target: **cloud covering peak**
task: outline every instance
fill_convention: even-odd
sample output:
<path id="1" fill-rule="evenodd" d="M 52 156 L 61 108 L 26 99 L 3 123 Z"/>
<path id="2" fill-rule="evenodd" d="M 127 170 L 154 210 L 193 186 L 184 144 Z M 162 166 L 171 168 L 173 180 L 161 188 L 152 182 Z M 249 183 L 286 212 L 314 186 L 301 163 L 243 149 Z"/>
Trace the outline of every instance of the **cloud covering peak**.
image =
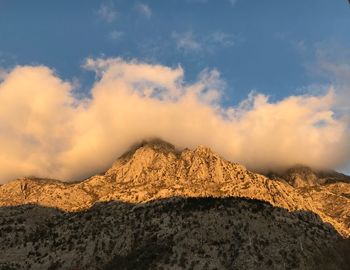
<path id="1" fill-rule="evenodd" d="M 98 77 L 91 90 L 91 97 L 82 99 L 75 97 L 73 84 L 63 81 L 49 68 L 42 66 L 19 66 L 3 75 L 0 81 L 0 181 L 4 182 L 17 177 L 32 175 L 70 180 L 80 179 L 106 169 L 133 144 L 142 140 L 157 137 L 175 144 L 179 148 L 194 147 L 200 144 L 209 146 L 227 159 L 244 164 L 250 168 L 260 170 L 281 169 L 297 164 L 303 164 L 319 168 L 334 168 L 345 165 L 349 160 L 350 149 L 348 124 L 345 119 L 335 114 L 337 91 L 331 88 L 326 94 L 319 96 L 292 96 L 277 102 L 270 102 L 268 96 L 253 93 L 236 107 L 224 107 L 220 105 L 220 98 L 226 87 L 217 70 L 205 70 L 199 74 L 197 81 L 191 84 L 184 83 L 184 71 L 181 67 L 171 68 L 166 66 L 119 59 L 89 59 L 84 63 L 84 68 L 95 71 Z"/>

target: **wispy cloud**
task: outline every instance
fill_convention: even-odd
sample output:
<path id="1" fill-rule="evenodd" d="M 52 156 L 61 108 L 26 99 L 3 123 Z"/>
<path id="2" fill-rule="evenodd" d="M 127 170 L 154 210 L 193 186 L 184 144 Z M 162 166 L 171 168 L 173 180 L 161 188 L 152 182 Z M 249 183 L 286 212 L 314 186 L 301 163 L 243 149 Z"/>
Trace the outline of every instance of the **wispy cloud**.
<path id="1" fill-rule="evenodd" d="M 342 112 L 343 116 L 348 118 L 348 122 L 350 123 L 350 106 L 349 102 L 350 98 L 350 50 L 344 46 L 340 44 L 323 42 L 315 45 L 316 49 L 315 58 L 314 62 L 308 65 L 308 68 L 311 73 L 317 76 L 320 76 L 326 79 L 336 88 L 338 95 L 337 94 L 338 102 L 338 111 Z"/>
<path id="2" fill-rule="evenodd" d="M 175 32 L 172 34 L 172 38 L 175 40 L 177 48 L 183 50 L 187 52 L 190 51 L 200 51 L 202 48 L 201 44 L 197 41 L 192 31 L 186 31 L 188 32 L 179 33 Z"/>
<path id="3" fill-rule="evenodd" d="M 142 15 L 148 18 L 150 18 L 152 15 L 152 11 L 150 7 L 146 4 L 138 2 L 139 3 L 136 3 L 135 7 L 136 11 L 140 13 Z"/>
<path id="4" fill-rule="evenodd" d="M 229 0 L 229 3 L 233 6 L 239 1 L 237 0 Z"/>
<path id="5" fill-rule="evenodd" d="M 347 48 L 339 44 L 329 43 L 320 43 L 316 45 L 316 51 L 315 55 L 316 59 L 315 63 L 313 67 L 314 71 L 318 71 L 324 75 L 329 76 L 335 81 L 339 82 L 343 82 L 345 81 L 350 84 L 350 49 Z"/>
<path id="6" fill-rule="evenodd" d="M 174 32 L 172 35 L 172 37 L 175 41 L 177 48 L 186 52 L 213 52 L 216 48 L 229 47 L 234 46 L 237 40 L 241 40 L 232 35 L 225 32 L 220 31 L 216 31 L 209 34 L 201 35 L 196 35 L 191 31 L 187 31 L 182 33 Z"/>
<path id="7" fill-rule="evenodd" d="M 292 44 L 295 49 L 300 53 L 301 53 L 301 54 L 306 52 L 307 48 L 306 42 L 303 40 L 295 40 L 297 41 L 293 41 Z"/>
<path id="8" fill-rule="evenodd" d="M 215 44 L 221 45 L 226 47 L 233 46 L 235 43 L 235 39 L 233 35 L 220 31 L 215 31 L 217 32 L 213 32 L 208 38 L 208 42 L 211 42 Z"/>
<path id="9" fill-rule="evenodd" d="M 304 39 L 297 38 L 292 35 L 292 34 L 284 32 L 277 32 L 274 34 L 274 38 L 278 40 L 287 44 L 287 46 L 292 46 L 290 47 L 301 56 L 308 52 L 311 48 L 309 43 Z"/>
<path id="10" fill-rule="evenodd" d="M 114 6 L 112 2 L 108 3 L 102 3 L 97 11 L 98 16 L 105 21 L 109 23 L 113 22 L 117 17 L 118 13 L 117 12 L 114 8 Z"/>
<path id="11" fill-rule="evenodd" d="M 187 0 L 188 2 L 199 3 L 207 3 L 211 0 Z M 233 6 L 239 1 L 237 0 L 224 0 L 226 1 L 232 6 Z M 213 0 L 212 2 L 214 2 Z"/>
<path id="12" fill-rule="evenodd" d="M 0 51 L 0 65 L 3 67 L 9 66 L 13 66 L 17 61 L 18 60 L 16 55 L 10 52 L 6 52 Z"/>
<path id="13" fill-rule="evenodd" d="M 114 30 L 109 33 L 109 38 L 113 40 L 117 40 L 121 39 L 124 34 L 122 31 L 121 31 Z"/>

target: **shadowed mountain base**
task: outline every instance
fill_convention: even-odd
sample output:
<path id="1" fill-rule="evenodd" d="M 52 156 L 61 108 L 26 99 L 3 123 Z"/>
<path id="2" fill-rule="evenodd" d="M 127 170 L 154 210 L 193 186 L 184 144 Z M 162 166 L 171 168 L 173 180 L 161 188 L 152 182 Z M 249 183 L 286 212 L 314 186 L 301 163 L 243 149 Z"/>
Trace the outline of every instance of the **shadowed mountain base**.
<path id="1" fill-rule="evenodd" d="M 122 269 L 346 269 L 349 264 L 347 257 L 349 250 L 349 241 L 343 239 L 331 225 L 322 222 L 318 215 L 307 211 L 290 212 L 261 201 L 241 198 L 187 198 L 176 197 L 140 204 L 134 204 L 115 201 L 106 203 L 99 203 L 87 210 L 79 212 L 65 212 L 61 210 L 34 205 L 25 205 L 0 208 L 0 269 L 99 269 L 103 270 Z"/>

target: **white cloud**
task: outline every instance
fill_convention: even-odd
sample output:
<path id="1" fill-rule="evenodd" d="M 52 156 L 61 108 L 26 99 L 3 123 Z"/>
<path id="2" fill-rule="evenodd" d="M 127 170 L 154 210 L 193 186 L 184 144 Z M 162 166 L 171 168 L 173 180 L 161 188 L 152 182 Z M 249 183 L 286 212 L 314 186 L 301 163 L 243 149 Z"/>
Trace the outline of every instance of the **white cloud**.
<path id="1" fill-rule="evenodd" d="M 142 15 L 148 18 L 150 18 L 152 15 L 152 11 L 150 7 L 147 4 L 141 3 L 140 2 L 135 5 L 136 10 Z"/>
<path id="2" fill-rule="evenodd" d="M 233 46 L 235 44 L 233 35 L 220 31 L 215 31 L 217 32 L 213 32 L 209 37 L 208 41 L 215 44 L 221 45 L 227 47 Z"/>
<path id="3" fill-rule="evenodd" d="M 97 11 L 98 16 L 104 20 L 105 21 L 109 23 L 113 22 L 117 17 L 117 12 L 114 8 L 114 6 L 112 2 L 108 4 L 101 4 L 98 10 Z"/>
<path id="4" fill-rule="evenodd" d="M 270 102 L 267 96 L 258 93 L 252 94 L 237 106 L 228 108 L 220 106 L 220 98 L 226 87 L 217 70 L 204 70 L 193 84 L 185 84 L 184 79 L 184 71 L 181 67 L 171 68 L 165 66 L 134 61 L 127 62 L 121 59 L 94 59 L 88 58 L 83 66 L 87 69 L 95 71 L 98 77 L 91 90 L 91 98 L 78 98 L 73 95 L 73 84 L 62 80 L 48 68 L 43 66 L 19 66 L 10 71 L 0 85 L 0 182 L 27 175 L 75 180 L 83 178 L 106 169 L 125 151 L 133 144 L 144 139 L 158 137 L 175 144 L 179 148 L 194 147 L 200 144 L 210 146 L 221 155 L 229 160 L 242 163 L 253 169 L 283 168 L 299 163 L 317 167 L 334 168 L 348 162 L 350 153 L 348 123 L 336 117 L 334 111 L 337 96 L 332 88 L 322 96 L 292 96 L 277 102 Z"/>

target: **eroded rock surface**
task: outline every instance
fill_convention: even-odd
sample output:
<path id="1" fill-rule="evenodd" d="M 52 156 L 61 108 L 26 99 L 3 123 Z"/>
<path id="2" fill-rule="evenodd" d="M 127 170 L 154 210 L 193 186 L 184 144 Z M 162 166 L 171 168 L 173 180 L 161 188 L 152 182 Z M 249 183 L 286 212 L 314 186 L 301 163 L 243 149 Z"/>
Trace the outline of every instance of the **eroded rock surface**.
<path id="1" fill-rule="evenodd" d="M 319 215 L 323 221 L 331 224 L 343 236 L 350 236 L 350 184 L 345 181 L 335 181 L 336 177 L 328 184 L 314 178 L 320 176 L 307 169 L 290 171 L 285 174 L 289 177 L 300 178 L 307 176 L 306 184 L 296 185 L 284 179 L 271 178 L 250 171 L 240 164 L 230 162 L 223 159 L 207 147 L 200 146 L 192 150 L 186 149 L 180 152 L 168 143 L 158 141 L 145 144 L 128 152 L 118 159 L 108 171 L 101 175 L 97 175 L 79 183 L 65 183 L 54 180 L 27 178 L 18 179 L 0 186 L 0 206 L 10 206 L 26 204 L 37 204 L 43 206 L 57 208 L 68 212 L 84 210 L 89 208 L 98 202 L 118 201 L 130 203 L 143 203 L 148 201 L 174 197 L 243 197 L 261 200 L 286 209 L 290 211 L 301 210 L 311 211 Z"/>

